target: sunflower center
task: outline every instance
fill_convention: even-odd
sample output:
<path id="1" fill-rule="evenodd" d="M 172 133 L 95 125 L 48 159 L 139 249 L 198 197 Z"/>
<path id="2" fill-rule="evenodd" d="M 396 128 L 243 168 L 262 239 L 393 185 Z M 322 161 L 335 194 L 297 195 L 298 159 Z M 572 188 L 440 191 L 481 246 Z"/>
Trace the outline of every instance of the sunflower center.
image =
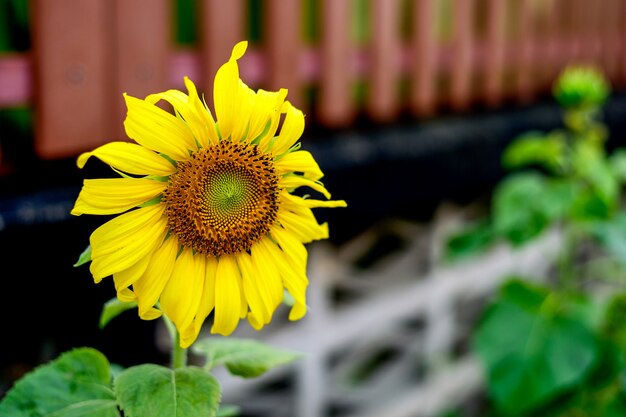
<path id="1" fill-rule="evenodd" d="M 201 150 L 192 155 L 190 159 L 178 163 L 178 171 L 169 177 L 169 183 L 163 195 L 163 199 L 169 227 L 183 245 L 191 247 L 197 252 L 218 256 L 245 251 L 266 234 L 275 220 L 278 209 L 278 179 L 270 156 L 260 153 L 258 146 L 227 141 L 222 141 L 217 144 Z"/>

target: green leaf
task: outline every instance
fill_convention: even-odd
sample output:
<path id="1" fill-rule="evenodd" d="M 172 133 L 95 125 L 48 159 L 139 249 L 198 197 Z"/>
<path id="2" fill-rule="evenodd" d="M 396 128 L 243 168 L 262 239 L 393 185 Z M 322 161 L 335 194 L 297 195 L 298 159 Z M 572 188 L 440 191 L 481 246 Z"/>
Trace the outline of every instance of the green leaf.
<path id="1" fill-rule="evenodd" d="M 510 175 L 499 184 L 494 191 L 492 206 L 494 231 L 499 235 L 506 238 L 515 245 L 520 245 L 541 234 L 551 222 L 567 213 L 570 205 L 572 189 L 571 185 L 561 180 L 551 180 L 536 172 L 531 171 Z"/>
<path id="2" fill-rule="evenodd" d="M 605 317 L 603 325 L 603 333 L 609 337 L 625 354 L 626 352 L 626 294 L 622 293 L 620 294 L 616 294 L 610 301 Z"/>
<path id="3" fill-rule="evenodd" d="M 558 132 L 546 134 L 539 131 L 528 131 L 519 136 L 510 143 L 503 153 L 502 162 L 505 167 L 509 169 L 519 168 L 524 166 L 537 165 L 541 166 L 553 171 L 562 166 L 565 158 L 565 139 L 562 133 Z"/>
<path id="4" fill-rule="evenodd" d="M 105 356 L 97 350 L 90 348 L 78 348 L 63 354 L 49 363 L 39 367 L 19 380 L 0 402 L 0 415 L 15 417 L 119 417 L 114 395 L 110 387 L 111 379 L 109 363 Z"/>
<path id="5" fill-rule="evenodd" d="M 484 365 L 488 376 L 488 390 L 497 408 L 506 415 L 516 416 L 531 412 L 536 408 L 544 405 L 566 391 L 582 383 L 593 368 L 599 352 L 597 340 L 592 331 L 579 321 L 558 313 L 559 305 L 554 296 L 549 296 L 541 289 L 534 293 L 530 287 L 522 290 L 518 285 L 514 296 L 506 295 L 496 300 L 487 310 L 481 321 L 473 340 L 473 347 Z M 543 297 L 542 303 L 537 302 Z"/>
<path id="6" fill-rule="evenodd" d="M 505 280 L 499 291 L 499 297 L 504 301 L 515 304 L 529 311 L 535 312 L 539 310 L 550 293 L 550 289 L 540 284 L 531 282 L 523 277 L 513 276 Z"/>
<path id="7" fill-rule="evenodd" d="M 221 400 L 221 388 L 216 378 L 208 372 L 200 368 L 194 367 L 187 367 L 174 370 L 154 364 L 144 364 L 126 369 L 116 378 L 114 384 L 115 392 L 119 406 L 123 411 L 125 417 L 195 417 L 200 416 L 215 417 Z"/>
<path id="8" fill-rule="evenodd" d="M 241 411 L 239 407 L 234 405 L 221 405 L 217 413 L 216 417 L 235 417 L 240 415 Z"/>
<path id="9" fill-rule="evenodd" d="M 576 175 L 586 182 L 591 188 L 592 193 L 606 205 L 609 211 L 617 205 L 617 200 L 619 193 L 619 184 L 607 159 L 603 148 L 594 143 L 580 141 L 575 145 L 572 157 L 572 163 L 575 169 Z"/>
<path id="10" fill-rule="evenodd" d="M 84 251 L 80 254 L 79 258 L 75 264 L 72 266 L 77 267 L 83 265 L 91 261 L 91 247 L 89 244 Z"/>
<path id="11" fill-rule="evenodd" d="M 616 261 L 626 266 L 626 212 L 620 212 L 611 218 L 606 220 L 600 220 L 590 223 L 588 227 L 592 235 L 608 253 L 614 257 Z"/>
<path id="12" fill-rule="evenodd" d="M 232 338 L 211 337 L 197 341 L 192 347 L 194 353 L 205 356 L 207 361 L 206 368 L 210 369 L 216 366 L 225 365 L 231 374 L 246 378 L 257 377 L 272 368 L 292 362 L 301 357 L 302 354 L 286 350 L 275 348 L 261 342 L 253 340 Z"/>
<path id="13" fill-rule="evenodd" d="M 127 302 L 123 302 L 116 298 L 113 298 L 104 304 L 100 317 L 99 323 L 99 327 L 102 329 L 113 319 L 122 313 L 126 311 L 137 307 L 137 301 Z"/>
<path id="14" fill-rule="evenodd" d="M 446 243 L 446 259 L 452 261 L 469 257 L 478 254 L 487 248 L 494 241 L 494 231 L 489 221 L 484 220 L 474 224 L 459 232 L 450 236 Z"/>
<path id="15" fill-rule="evenodd" d="M 612 170 L 614 176 L 619 179 L 622 183 L 626 182 L 626 148 L 619 148 L 613 152 L 609 158 L 609 163 Z"/>

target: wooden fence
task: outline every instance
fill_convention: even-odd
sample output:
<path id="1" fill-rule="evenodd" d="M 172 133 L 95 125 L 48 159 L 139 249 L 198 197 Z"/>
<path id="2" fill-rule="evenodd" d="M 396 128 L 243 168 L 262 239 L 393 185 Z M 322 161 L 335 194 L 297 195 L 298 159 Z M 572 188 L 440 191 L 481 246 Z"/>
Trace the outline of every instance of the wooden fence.
<path id="1" fill-rule="evenodd" d="M 592 63 L 602 68 L 616 90 L 626 86 L 626 1 L 616 0 L 258 0 L 256 10 L 261 23 L 260 37 L 253 41 L 241 64 L 241 76 L 252 88 L 289 88 L 289 99 L 308 113 L 308 123 L 334 128 L 349 126 L 360 115 L 379 123 L 393 122 L 402 116 L 425 118 L 447 111 L 462 112 L 475 105 L 489 106 L 527 102 L 547 93 L 556 75 L 567 63 Z M 34 109 L 34 151 L 42 160 L 70 157 L 108 141 L 125 138 L 122 126 L 125 110 L 121 92 L 139 96 L 171 88 L 182 88 L 183 75 L 189 75 L 210 98 L 213 76 L 236 42 L 250 37 L 250 0 L 196 0 L 197 44 L 183 47 L 172 40 L 172 0 L 31 0 L 32 50 L 22 53 L 0 55 L 0 108 L 26 104 Z M 305 24 L 313 25 L 313 36 L 303 35 Z"/>

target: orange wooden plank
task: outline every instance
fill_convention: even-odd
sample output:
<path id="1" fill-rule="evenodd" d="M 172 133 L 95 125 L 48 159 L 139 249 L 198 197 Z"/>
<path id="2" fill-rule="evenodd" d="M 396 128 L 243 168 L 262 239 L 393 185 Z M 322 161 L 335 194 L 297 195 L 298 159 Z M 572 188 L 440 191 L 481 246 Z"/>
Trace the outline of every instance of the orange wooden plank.
<path id="1" fill-rule="evenodd" d="M 246 35 L 244 30 L 245 16 L 244 0 L 231 0 L 227 1 L 217 0 L 201 0 L 199 6 L 200 27 L 199 40 L 199 51 L 201 66 L 201 73 L 205 78 L 198 82 L 199 93 L 204 93 L 208 105 L 213 109 L 213 83 L 214 77 L 219 67 L 229 59 L 233 46 L 240 41 L 246 40 Z"/>
<path id="2" fill-rule="evenodd" d="M 107 140 L 105 136 L 107 120 L 110 116 L 110 106 L 108 102 L 110 81 L 113 66 L 107 58 L 106 45 L 111 33 L 107 18 L 110 14 L 110 4 L 97 0 L 58 0 L 53 2 L 46 0 L 34 0 L 32 5 L 33 15 L 33 47 L 36 117 L 36 135 L 34 145 L 37 155 L 44 159 L 68 157 L 101 144 Z"/>
<path id="3" fill-rule="evenodd" d="M 472 59 L 474 38 L 473 27 L 473 0 L 459 0 L 455 2 L 454 21 L 455 28 L 452 65 L 451 72 L 451 86 L 450 97 L 452 109 L 461 110 L 465 109 L 469 106 L 471 99 L 471 83 L 473 72 L 473 68 Z"/>
<path id="4" fill-rule="evenodd" d="M 435 87 L 437 64 L 436 46 L 434 38 L 434 23 L 436 19 L 434 0 L 422 0 L 414 3 L 412 19 L 411 51 L 412 58 L 411 67 L 411 77 L 412 75 L 410 104 L 413 114 L 427 116 L 433 115 L 436 110 L 437 100 Z"/>
<path id="5" fill-rule="evenodd" d="M 503 96 L 503 75 L 504 71 L 505 39 L 504 25 L 505 23 L 505 11 L 506 3 L 500 0 L 488 0 L 487 22 L 487 32 L 486 47 L 487 51 L 485 71 L 485 100 L 488 105 L 492 106 L 496 106 L 501 103 Z"/>
<path id="6" fill-rule="evenodd" d="M 323 29 L 320 34 L 320 74 L 319 97 L 316 110 L 320 122 L 327 126 L 345 126 L 353 120 L 355 113 L 351 91 L 353 78 L 350 70 L 351 56 L 353 49 L 349 35 L 349 26 L 351 10 L 351 2 L 347 0 L 322 0 L 321 5 L 321 21 L 319 26 Z"/>
<path id="7" fill-rule="evenodd" d="M 166 0 L 115 0 L 114 9 L 115 16 L 114 25 L 115 35 L 111 42 L 116 54 L 114 60 L 116 64 L 115 79 L 111 90 L 114 109 L 109 117 L 113 120 L 112 135 L 116 138 L 124 138 L 123 121 L 126 114 L 126 108 L 122 94 L 126 92 L 130 95 L 142 98 L 149 94 L 159 92 L 172 87 L 167 85 L 170 53 L 171 25 L 170 2 Z M 183 85 L 182 78 L 175 87 L 180 89 Z"/>
<path id="8" fill-rule="evenodd" d="M 371 4 L 372 10 L 371 16 L 372 34 L 370 50 L 371 61 L 370 78 L 369 76 L 370 86 L 367 107 L 369 115 L 376 121 L 389 121 L 396 117 L 399 111 L 398 88 L 397 84 L 400 72 L 401 63 L 399 37 L 397 30 L 400 25 L 398 21 L 400 17 L 399 10 L 400 4 L 398 0 L 373 0 Z"/>
<path id="9" fill-rule="evenodd" d="M 264 21 L 266 32 L 265 50 L 267 58 L 267 82 L 268 88 L 275 91 L 281 88 L 287 88 L 289 92 L 287 98 L 292 104 L 306 112 L 308 106 L 304 104 L 302 73 L 299 66 L 303 49 L 300 27 L 302 8 L 301 1 L 296 1 L 269 0 L 265 3 L 266 7 Z"/>

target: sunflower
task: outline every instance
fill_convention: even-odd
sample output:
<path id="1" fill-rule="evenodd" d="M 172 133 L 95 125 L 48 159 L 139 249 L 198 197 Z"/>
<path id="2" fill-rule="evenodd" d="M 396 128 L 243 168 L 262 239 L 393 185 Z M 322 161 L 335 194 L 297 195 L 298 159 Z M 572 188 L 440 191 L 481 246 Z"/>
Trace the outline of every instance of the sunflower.
<path id="1" fill-rule="evenodd" d="M 92 156 L 111 166 L 120 178 L 85 179 L 71 214 L 117 215 L 96 229 L 90 236 L 90 271 L 96 283 L 112 275 L 119 300 L 137 302 L 139 316 L 149 321 L 164 314 L 176 325 L 182 348 L 190 346 L 196 339 L 206 318 L 213 312 L 212 333 L 230 335 L 244 317 L 257 330 L 268 324 L 287 291 L 293 300 L 289 320 L 298 320 L 306 314 L 307 262 L 306 242 L 328 238 L 328 224 L 318 224 L 311 209 L 321 207 L 346 207 L 345 201 L 330 200 L 330 194 L 319 180 L 323 174 L 310 152 L 301 149 L 298 141 L 304 129 L 304 114 L 286 100 L 286 88 L 275 92 L 251 89 L 240 79 L 237 61 L 246 52 L 246 41 L 235 44 L 230 59 L 217 71 L 214 82 L 214 117 L 191 80 L 185 77 L 184 82 L 188 93 L 171 90 L 147 96 L 144 100 L 124 94 L 128 112 L 123 126 L 131 141 L 111 142 L 78 156 L 77 165 L 82 169 Z M 308 187 L 326 198 L 321 200 L 293 193 L 301 187 Z M 164 109 L 164 105 L 173 109 L 173 113 Z"/>

